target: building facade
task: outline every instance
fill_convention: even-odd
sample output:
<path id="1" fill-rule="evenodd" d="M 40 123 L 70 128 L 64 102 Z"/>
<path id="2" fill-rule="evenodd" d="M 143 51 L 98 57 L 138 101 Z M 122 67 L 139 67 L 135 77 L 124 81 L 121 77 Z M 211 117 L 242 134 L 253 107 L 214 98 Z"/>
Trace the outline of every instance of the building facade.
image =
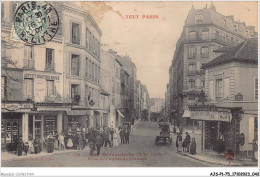
<path id="1" fill-rule="evenodd" d="M 13 16 L 8 14 L 12 14 L 19 5 L 17 2 L 4 2 L 2 8 L 2 28 L 1 33 L 3 37 L 2 41 L 5 45 L 2 49 L 2 70 L 1 74 L 2 88 L 2 119 L 1 128 L 2 134 L 2 149 L 12 150 L 15 139 L 22 135 L 23 141 L 27 141 L 30 136 L 34 139 L 39 138 L 42 143 L 44 137 L 51 133 L 66 133 L 80 129 L 82 131 L 89 127 L 97 127 L 101 125 L 100 92 L 100 39 L 102 33 L 91 15 L 86 11 L 84 11 L 68 2 L 51 2 L 59 14 L 60 22 L 58 32 L 52 40 L 43 45 L 28 45 L 20 41 L 12 28 Z"/>
<path id="2" fill-rule="evenodd" d="M 245 23 L 234 21 L 233 16 L 226 16 L 219 14 L 216 10 L 215 6 L 212 3 L 209 8 L 206 7 L 202 9 L 196 9 L 192 7 L 185 22 L 181 36 L 177 42 L 172 64 L 169 70 L 170 77 L 169 81 L 171 98 L 170 102 L 171 106 L 172 117 L 176 119 L 176 124 L 181 127 L 188 127 L 191 125 L 198 123 L 190 121 L 190 115 L 188 105 L 196 104 L 196 102 L 201 91 L 205 89 L 205 72 L 201 67 L 219 55 L 218 53 L 214 53 L 215 50 L 227 46 L 234 46 L 239 43 L 242 42 L 248 38 L 256 36 L 256 33 L 253 26 L 246 26 Z"/>
<path id="3" fill-rule="evenodd" d="M 205 140 L 205 147 L 207 148 L 214 147 L 214 142 L 217 142 L 217 138 L 219 134 L 223 134 L 226 142 L 233 138 L 238 138 L 237 147 L 238 151 L 248 155 L 252 154 L 252 144 L 254 139 L 258 141 L 258 67 L 258 43 L 257 39 L 249 39 L 244 42 L 234 47 L 231 47 L 227 49 L 221 49 L 224 53 L 205 65 L 205 91 L 208 96 L 209 103 L 219 107 L 237 109 L 241 108 L 241 115 L 236 127 L 236 137 L 230 137 L 227 127 L 236 119 L 233 116 L 230 123 L 221 121 L 206 121 L 205 128 L 206 137 L 211 137 L 212 140 Z"/>

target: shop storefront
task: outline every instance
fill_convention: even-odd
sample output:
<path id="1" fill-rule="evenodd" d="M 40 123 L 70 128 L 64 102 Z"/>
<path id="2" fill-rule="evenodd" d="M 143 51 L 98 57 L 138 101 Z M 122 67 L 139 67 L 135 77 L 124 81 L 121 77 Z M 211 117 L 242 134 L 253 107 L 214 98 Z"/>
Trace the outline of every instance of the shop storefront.
<path id="1" fill-rule="evenodd" d="M 240 152 L 239 151 L 240 135 L 240 124 L 242 108 L 231 108 L 217 107 L 213 105 L 200 105 L 196 106 L 189 106 L 190 112 L 190 116 L 192 120 L 196 120 L 201 122 L 202 126 L 202 136 L 201 138 L 202 150 L 206 149 L 209 150 L 218 151 L 224 147 L 223 151 L 229 149 L 236 153 Z M 220 144 L 223 144 L 221 148 Z"/>
<path id="2" fill-rule="evenodd" d="M 26 139 L 26 133 L 28 130 L 28 126 L 25 126 L 28 118 L 28 112 L 30 112 L 33 107 L 33 103 L 21 102 L 16 102 L 12 103 L 4 103 L 2 104 L 1 123 L 1 150 L 4 151 L 11 151 L 15 150 L 15 142 L 21 135 L 23 139 Z"/>
<path id="3" fill-rule="evenodd" d="M 68 121 L 67 125 L 68 133 L 76 132 L 80 132 L 86 129 L 89 125 L 89 115 L 87 115 L 87 111 L 85 110 L 71 110 L 67 111 L 67 117 Z"/>

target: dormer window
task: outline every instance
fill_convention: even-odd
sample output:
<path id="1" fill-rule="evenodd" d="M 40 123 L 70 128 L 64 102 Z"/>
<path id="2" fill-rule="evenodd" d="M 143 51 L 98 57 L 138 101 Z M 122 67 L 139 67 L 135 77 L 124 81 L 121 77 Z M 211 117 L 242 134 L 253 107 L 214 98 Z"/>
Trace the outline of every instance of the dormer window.
<path id="1" fill-rule="evenodd" d="M 202 22 L 203 20 L 203 15 L 201 14 L 196 14 L 195 18 L 195 22 L 198 23 Z"/>

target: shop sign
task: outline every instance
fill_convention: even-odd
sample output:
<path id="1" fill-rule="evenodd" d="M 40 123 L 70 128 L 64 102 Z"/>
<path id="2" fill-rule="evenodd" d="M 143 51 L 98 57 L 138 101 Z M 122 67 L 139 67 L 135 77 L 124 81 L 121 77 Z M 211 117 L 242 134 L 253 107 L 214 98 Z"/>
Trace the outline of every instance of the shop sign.
<path id="1" fill-rule="evenodd" d="M 42 74 L 37 74 L 29 73 L 25 73 L 24 76 L 24 78 L 31 78 L 36 79 L 34 78 L 49 80 L 59 80 L 59 76 L 50 75 Z"/>
<path id="2" fill-rule="evenodd" d="M 87 111 L 85 110 L 69 110 L 68 112 L 67 110 L 67 115 L 86 115 Z"/>
<path id="3" fill-rule="evenodd" d="M 15 111 L 19 109 L 31 109 L 33 108 L 33 104 L 27 103 L 13 103 L 11 104 L 2 104 L 2 108 L 6 109 L 10 111 Z"/>
<path id="4" fill-rule="evenodd" d="M 232 118 L 232 116 L 231 112 L 224 112 L 208 111 L 190 111 L 191 120 L 192 119 L 204 120 L 215 121 L 223 121 L 230 122 Z"/>

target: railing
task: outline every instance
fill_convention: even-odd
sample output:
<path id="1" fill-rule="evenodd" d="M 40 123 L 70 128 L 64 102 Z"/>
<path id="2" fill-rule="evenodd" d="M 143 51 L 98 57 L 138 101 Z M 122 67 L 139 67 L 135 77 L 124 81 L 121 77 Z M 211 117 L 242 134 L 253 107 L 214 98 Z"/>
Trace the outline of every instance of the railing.
<path id="1" fill-rule="evenodd" d="M 45 67 L 45 71 L 54 71 L 55 69 L 54 68 L 54 64 L 53 63 L 51 64 L 46 63 Z"/>
<path id="2" fill-rule="evenodd" d="M 29 69 L 33 69 L 34 67 L 34 60 L 32 59 L 24 59 L 23 62 L 23 67 Z"/>

